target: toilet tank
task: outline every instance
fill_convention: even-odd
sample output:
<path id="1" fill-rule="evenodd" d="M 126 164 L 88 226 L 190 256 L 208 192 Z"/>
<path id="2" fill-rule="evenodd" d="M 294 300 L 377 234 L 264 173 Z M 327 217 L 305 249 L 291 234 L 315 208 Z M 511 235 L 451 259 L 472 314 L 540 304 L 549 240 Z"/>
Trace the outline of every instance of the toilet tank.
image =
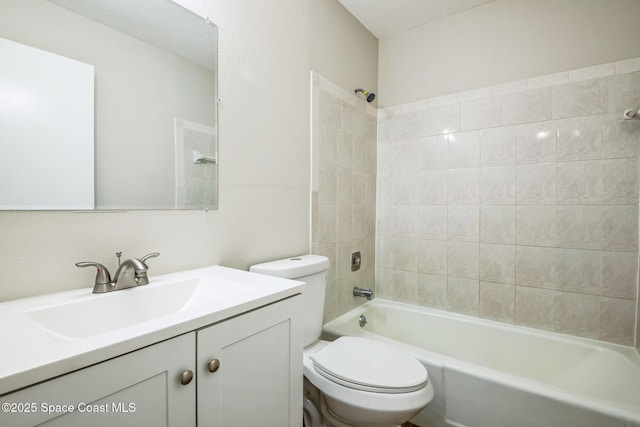
<path id="1" fill-rule="evenodd" d="M 303 341 L 305 347 L 320 338 L 323 322 L 323 318 L 327 273 L 330 265 L 327 257 L 316 255 L 304 255 L 295 257 L 268 262 L 251 266 L 249 270 L 251 272 L 273 276 L 305 282 L 307 286 L 302 295 L 303 303 Z"/>

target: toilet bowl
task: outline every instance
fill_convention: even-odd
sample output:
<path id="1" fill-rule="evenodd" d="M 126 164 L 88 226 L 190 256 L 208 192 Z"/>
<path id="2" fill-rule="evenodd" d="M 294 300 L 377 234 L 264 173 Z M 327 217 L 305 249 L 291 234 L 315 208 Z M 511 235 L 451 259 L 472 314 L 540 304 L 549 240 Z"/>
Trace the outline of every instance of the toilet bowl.
<path id="1" fill-rule="evenodd" d="M 362 338 L 350 337 L 342 337 L 333 342 L 318 341 L 303 350 L 303 370 L 305 378 L 320 391 L 324 402 L 320 401 L 325 423 L 333 427 L 351 426 L 370 427 L 395 427 L 411 419 L 432 400 L 434 392 L 424 366 L 414 358 L 386 344 Z M 343 424 L 336 424 L 336 419 Z"/>
<path id="2" fill-rule="evenodd" d="M 319 340 L 321 334 L 327 271 L 329 267 L 329 258 L 316 255 L 306 255 L 255 265 L 250 268 L 251 272 L 304 281 L 308 285 L 302 296 L 305 314 L 303 329 L 304 338 L 303 367 L 306 389 L 308 383 L 317 390 L 305 391 L 305 398 L 310 398 L 323 417 L 321 427 L 397 427 L 412 418 L 433 399 L 434 391 L 424 365 L 407 353 L 391 345 L 358 337 L 341 337 L 332 342 Z"/>

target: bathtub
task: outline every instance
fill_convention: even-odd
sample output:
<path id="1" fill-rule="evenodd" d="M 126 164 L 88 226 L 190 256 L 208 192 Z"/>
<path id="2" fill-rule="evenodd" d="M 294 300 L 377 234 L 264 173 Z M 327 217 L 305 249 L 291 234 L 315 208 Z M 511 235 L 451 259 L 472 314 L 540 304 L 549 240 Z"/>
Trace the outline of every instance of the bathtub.
<path id="1" fill-rule="evenodd" d="M 343 335 L 360 336 L 394 344 L 410 352 L 426 366 L 435 391 L 434 401 L 411 421 L 421 427 L 618 427 L 640 426 L 640 356 L 633 348 L 476 318 L 458 314 L 379 299 L 375 299 L 326 324 L 323 329 L 324 337 L 331 340 Z M 363 327 L 359 326 L 359 315 L 364 315 L 368 323 Z"/>

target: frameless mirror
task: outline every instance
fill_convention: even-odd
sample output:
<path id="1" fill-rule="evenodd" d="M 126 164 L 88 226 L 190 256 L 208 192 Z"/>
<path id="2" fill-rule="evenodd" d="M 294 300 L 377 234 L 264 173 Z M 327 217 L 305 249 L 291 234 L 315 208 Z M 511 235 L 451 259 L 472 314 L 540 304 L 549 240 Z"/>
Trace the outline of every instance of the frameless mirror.
<path id="1" fill-rule="evenodd" d="M 217 27 L 211 23 L 170 0 L 1 0 L 0 5 L 0 111 L 0 209 L 116 209 L 216 209 L 218 204 L 217 59 Z"/>

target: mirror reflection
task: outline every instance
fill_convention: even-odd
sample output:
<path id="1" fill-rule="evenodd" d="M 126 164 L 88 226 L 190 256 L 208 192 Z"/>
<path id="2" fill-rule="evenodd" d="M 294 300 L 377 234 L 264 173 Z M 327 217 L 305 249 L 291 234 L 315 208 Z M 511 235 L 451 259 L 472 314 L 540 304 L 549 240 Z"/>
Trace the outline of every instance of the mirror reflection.
<path id="1" fill-rule="evenodd" d="M 214 25 L 169 0 L 3 0 L 0 4 L 0 61 L 13 67 L 2 67 L 0 74 L 0 209 L 217 209 L 218 149 L 217 124 L 217 30 Z"/>

